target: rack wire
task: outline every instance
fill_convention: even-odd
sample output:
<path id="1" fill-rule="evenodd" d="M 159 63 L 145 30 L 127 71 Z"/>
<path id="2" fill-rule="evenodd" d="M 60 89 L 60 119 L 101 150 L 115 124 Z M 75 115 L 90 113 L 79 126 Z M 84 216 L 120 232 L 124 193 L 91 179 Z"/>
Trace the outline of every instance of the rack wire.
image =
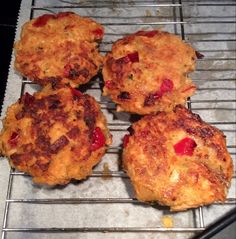
<path id="1" fill-rule="evenodd" d="M 178 213 L 170 213 L 168 208 L 155 205 L 146 205 L 136 200 L 127 176 L 122 170 L 121 163 L 121 139 L 133 118 L 128 114 L 115 112 L 115 105 L 108 99 L 100 96 L 100 84 L 102 80 L 100 75 L 88 84 L 87 92 L 95 96 L 108 118 L 108 125 L 114 137 L 114 144 L 107 152 L 102 161 L 94 170 L 90 178 L 80 183 L 72 183 L 66 187 L 46 188 L 40 188 L 32 184 L 29 175 L 10 169 L 2 230 L 2 239 L 9 238 L 67 238 L 134 238 L 181 238 L 190 238 L 198 232 L 204 231 L 206 227 L 235 206 L 236 196 L 234 189 L 236 179 L 234 171 L 232 186 L 225 204 L 216 203 L 209 207 L 202 207 Z M 201 115 L 204 120 L 221 129 L 227 137 L 227 147 L 235 163 L 236 148 L 235 143 L 236 124 L 235 119 L 236 108 L 235 83 L 235 73 L 236 53 L 235 44 L 236 28 L 235 13 L 232 9 L 236 6 L 235 1 L 183 1 L 179 0 L 161 1 L 142 0 L 132 1 L 90 1 L 63 0 L 47 1 L 31 1 L 30 18 L 35 17 L 47 12 L 74 11 L 81 15 L 90 17 L 101 23 L 105 28 L 105 37 L 100 49 L 103 54 L 109 51 L 113 42 L 117 39 L 136 30 L 145 29 L 161 28 L 181 36 L 183 40 L 193 45 L 197 50 L 206 56 L 198 61 L 197 70 L 191 76 L 198 87 L 197 93 L 187 103 L 188 108 Z M 34 90 L 38 87 L 23 77 L 22 82 L 21 93 Z M 164 225 L 161 219 L 166 216 L 171 216 L 174 226 L 169 228 Z M 109 170 L 105 172 L 103 166 L 109 163 Z M 98 189 L 93 189 L 95 184 Z M 60 220 L 56 217 L 64 218 Z"/>

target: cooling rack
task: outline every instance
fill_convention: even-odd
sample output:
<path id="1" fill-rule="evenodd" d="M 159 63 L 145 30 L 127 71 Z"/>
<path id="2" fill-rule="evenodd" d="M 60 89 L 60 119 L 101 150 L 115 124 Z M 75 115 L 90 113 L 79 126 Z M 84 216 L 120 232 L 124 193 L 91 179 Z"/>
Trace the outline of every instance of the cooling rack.
<path id="1" fill-rule="evenodd" d="M 115 112 L 115 106 L 108 98 L 101 96 L 100 85 L 103 77 L 99 75 L 84 87 L 81 90 L 94 96 L 101 106 L 102 110 L 107 117 L 110 130 L 113 135 L 113 144 L 109 149 L 99 165 L 95 167 L 90 178 L 81 182 L 73 182 L 64 187 L 47 188 L 34 185 L 28 175 L 11 169 L 9 175 L 2 229 L 2 239 L 9 238 L 110 238 L 183 238 L 191 238 L 196 234 L 205 230 L 208 225 L 212 224 L 223 215 L 234 208 L 236 203 L 235 182 L 235 168 L 231 187 L 226 202 L 222 204 L 216 203 L 210 206 L 176 213 L 171 212 L 165 207 L 141 203 L 136 200 L 128 176 L 122 171 L 121 160 L 121 139 L 134 118 L 131 114 Z M 197 113 L 207 122 L 221 129 L 227 137 L 227 146 L 235 165 L 236 145 L 236 125 L 235 66 L 236 62 L 235 47 L 236 40 L 235 1 L 155 1 L 148 0 L 124 1 L 57 0 L 49 1 L 43 0 L 39 1 L 23 0 L 19 18 L 18 31 L 22 25 L 21 19 L 23 13 L 27 12 L 29 19 L 48 12 L 73 11 L 81 15 L 93 18 L 105 27 L 105 36 L 100 48 L 103 54 L 109 51 L 113 42 L 125 35 L 141 29 L 154 29 L 159 28 L 180 35 L 183 40 L 191 44 L 206 57 L 197 61 L 197 70 L 190 76 L 198 87 L 196 94 L 187 103 L 188 108 Z M 23 78 L 19 89 L 20 93 L 38 91 L 38 86 Z M 171 228 L 166 225 L 165 220 L 171 221 Z M 22 10 L 23 6 L 28 6 L 27 9 Z"/>

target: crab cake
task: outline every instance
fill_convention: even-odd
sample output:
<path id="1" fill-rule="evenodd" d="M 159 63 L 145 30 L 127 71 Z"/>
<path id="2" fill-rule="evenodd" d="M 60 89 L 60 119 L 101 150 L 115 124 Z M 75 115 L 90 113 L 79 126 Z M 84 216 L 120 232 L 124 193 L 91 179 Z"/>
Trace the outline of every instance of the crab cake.
<path id="1" fill-rule="evenodd" d="M 130 177 L 135 190 L 137 199 L 146 202 L 151 202 L 155 201 L 162 205 L 168 205 L 172 211 L 178 211 L 209 204 L 218 201 L 223 203 L 226 198 L 228 189 L 231 181 L 233 170 L 233 165 L 231 157 L 227 151 L 225 137 L 220 130 L 206 123 L 197 115 L 192 113 L 182 106 L 176 106 L 173 112 L 161 112 L 143 117 L 141 120 L 133 124 L 130 134 L 124 137 L 124 145 L 123 158 L 124 168 Z"/>
<path id="2" fill-rule="evenodd" d="M 85 178 L 92 172 L 92 167 L 98 163 L 105 152 L 107 147 L 111 142 L 111 136 L 107 127 L 105 118 L 94 98 L 86 94 L 83 94 L 73 88 L 65 86 L 53 86 L 47 85 L 42 91 L 31 95 L 26 93 L 14 104 L 8 108 L 6 116 L 3 122 L 3 128 L 0 135 L 0 152 L 9 158 L 10 165 L 14 168 L 32 175 L 35 183 L 52 185 L 61 184 L 66 184 L 72 179 L 80 180 Z"/>
<path id="3" fill-rule="evenodd" d="M 179 37 L 169 33 L 155 30 L 157 31 L 140 31 L 115 42 L 110 53 L 106 54 L 103 70 L 103 74 L 105 85 L 103 89 L 104 95 L 109 95 L 114 102 L 118 104 L 117 111 L 126 111 L 143 115 L 159 111 L 170 111 L 178 104 L 184 104 L 187 98 L 195 92 L 196 88 L 187 74 L 195 69 L 195 59 L 197 58 L 195 50 L 189 45 L 183 42 Z"/>
<path id="4" fill-rule="evenodd" d="M 44 85 L 51 81 L 55 81 L 70 82 L 71 85 L 76 85 L 83 84 L 89 81 L 92 77 L 96 75 L 102 63 L 103 58 L 98 51 L 98 42 L 102 40 L 104 32 L 103 26 L 88 18 L 82 17 L 72 12 L 61 12 L 57 14 L 46 14 L 25 23 L 22 29 L 20 40 L 14 45 L 16 56 L 15 63 L 15 67 L 22 75 L 39 84 Z"/>

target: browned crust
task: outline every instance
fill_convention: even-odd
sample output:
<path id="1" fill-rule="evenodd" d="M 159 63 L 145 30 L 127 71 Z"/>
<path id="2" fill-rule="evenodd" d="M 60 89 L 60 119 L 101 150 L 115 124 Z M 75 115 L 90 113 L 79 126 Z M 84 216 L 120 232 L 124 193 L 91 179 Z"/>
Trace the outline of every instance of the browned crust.
<path id="1" fill-rule="evenodd" d="M 0 152 L 9 158 L 11 166 L 17 169 L 28 173 L 33 176 L 33 180 L 38 183 L 53 185 L 58 184 L 66 184 L 72 179 L 81 179 L 85 178 L 91 173 L 92 167 L 98 163 L 104 154 L 107 147 L 111 142 L 111 136 L 106 124 L 106 120 L 94 98 L 86 94 L 82 94 L 67 86 L 56 87 L 52 88 L 49 84 L 43 90 L 33 95 L 26 94 L 21 97 L 18 102 L 9 107 L 3 123 L 3 128 L 0 135 Z M 93 131 L 98 127 L 101 131 L 105 138 L 104 144 L 96 150 L 92 149 L 93 139 Z"/>

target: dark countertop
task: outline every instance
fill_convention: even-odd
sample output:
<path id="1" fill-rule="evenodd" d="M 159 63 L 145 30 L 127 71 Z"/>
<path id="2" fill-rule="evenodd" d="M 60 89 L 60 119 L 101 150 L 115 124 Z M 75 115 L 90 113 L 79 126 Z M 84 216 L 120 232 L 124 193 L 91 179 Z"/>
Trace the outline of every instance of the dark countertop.
<path id="1" fill-rule="evenodd" d="M 11 57 L 12 49 L 14 41 L 15 31 L 18 13 L 20 5 L 21 0 L 17 0 L 13 1 L 8 1 L 4 3 L 4 9 L 2 9 L 2 11 L 0 15 L 0 52 L 1 56 L 0 63 L 0 105 L 2 106 L 6 84 L 8 73 L 9 66 Z"/>

